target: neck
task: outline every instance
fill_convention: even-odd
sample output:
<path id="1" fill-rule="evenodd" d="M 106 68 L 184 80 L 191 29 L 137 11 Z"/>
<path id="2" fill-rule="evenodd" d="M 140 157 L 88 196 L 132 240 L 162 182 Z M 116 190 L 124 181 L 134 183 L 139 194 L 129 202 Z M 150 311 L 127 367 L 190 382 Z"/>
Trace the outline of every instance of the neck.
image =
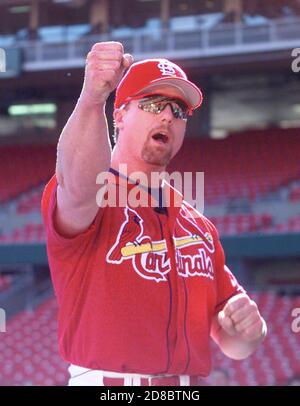
<path id="1" fill-rule="evenodd" d="M 149 186 L 151 179 L 151 174 L 165 172 L 167 166 L 152 165 L 140 159 L 129 157 L 124 158 L 116 146 L 112 155 L 111 167 L 123 175 L 133 180 L 139 180 L 140 184 L 143 184 L 143 177 Z M 139 176 L 140 173 L 143 176 Z"/>

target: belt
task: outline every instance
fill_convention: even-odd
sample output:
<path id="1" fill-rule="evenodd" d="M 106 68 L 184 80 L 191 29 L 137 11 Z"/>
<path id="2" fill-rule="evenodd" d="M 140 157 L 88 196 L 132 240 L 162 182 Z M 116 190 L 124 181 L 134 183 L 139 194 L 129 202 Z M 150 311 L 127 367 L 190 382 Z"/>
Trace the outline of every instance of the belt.
<path id="1" fill-rule="evenodd" d="M 69 386 L 193 386 L 197 386 L 200 377 L 196 376 L 178 375 L 149 375 L 125 373 L 119 373 L 107 371 L 93 370 L 73 365 L 68 368 L 71 375 L 69 382 Z"/>
<path id="2" fill-rule="evenodd" d="M 106 377 L 104 374 L 103 378 L 103 382 L 104 386 L 190 386 L 190 377 L 186 376 L 152 376 L 148 378 L 139 377 L 129 378 L 131 377 L 118 378 Z"/>

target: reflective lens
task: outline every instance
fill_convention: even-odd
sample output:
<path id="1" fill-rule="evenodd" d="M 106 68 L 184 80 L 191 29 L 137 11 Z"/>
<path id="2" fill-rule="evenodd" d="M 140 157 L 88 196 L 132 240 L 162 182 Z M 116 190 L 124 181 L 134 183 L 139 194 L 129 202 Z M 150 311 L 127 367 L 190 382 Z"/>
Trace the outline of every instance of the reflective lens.
<path id="1" fill-rule="evenodd" d="M 181 100 L 171 98 L 164 96 L 157 95 L 155 96 L 146 97 L 139 100 L 138 107 L 144 111 L 153 113 L 154 114 L 159 114 L 169 105 L 172 111 L 174 118 L 179 119 L 187 119 L 188 113 L 189 115 L 189 110 L 188 106 L 184 104 Z"/>

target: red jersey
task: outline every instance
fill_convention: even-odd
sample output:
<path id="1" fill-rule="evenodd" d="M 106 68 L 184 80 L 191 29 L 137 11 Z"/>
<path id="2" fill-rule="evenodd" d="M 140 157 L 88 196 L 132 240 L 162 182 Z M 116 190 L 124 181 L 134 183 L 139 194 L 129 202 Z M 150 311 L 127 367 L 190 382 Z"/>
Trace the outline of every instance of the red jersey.
<path id="1" fill-rule="evenodd" d="M 182 199 L 181 195 L 166 182 L 163 189 L 169 191 L 174 199 L 180 199 L 179 207 L 158 208 L 148 207 L 100 207 L 93 223 L 86 231 L 72 238 L 66 238 L 58 233 L 54 225 L 54 215 L 56 204 L 57 181 L 54 175 L 45 188 L 42 200 L 42 212 L 47 234 L 47 250 L 52 279 L 59 306 L 59 319 L 58 328 L 60 352 L 63 358 L 70 363 L 87 368 L 125 373 L 192 375 L 207 376 L 211 369 L 210 330 L 213 316 L 222 309 L 229 298 L 243 290 L 224 262 L 224 254 L 216 229 L 212 223 Z M 117 188 L 123 187 L 119 176 L 113 186 Z"/>

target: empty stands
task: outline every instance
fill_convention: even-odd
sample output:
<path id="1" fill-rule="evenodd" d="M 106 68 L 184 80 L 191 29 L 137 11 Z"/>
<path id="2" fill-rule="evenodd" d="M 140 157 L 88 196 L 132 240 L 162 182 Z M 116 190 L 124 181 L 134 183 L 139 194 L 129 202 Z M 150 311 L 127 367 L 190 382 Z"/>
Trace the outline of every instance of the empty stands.
<path id="1" fill-rule="evenodd" d="M 258 215 L 259 214 L 230 214 L 222 216 L 216 217 L 210 217 L 210 219 L 216 226 L 218 230 L 221 235 L 233 235 L 258 232 L 263 232 L 267 229 L 272 225 L 272 217 L 267 213 Z"/>
<path id="2" fill-rule="evenodd" d="M 58 353 L 57 344 L 56 326 L 57 320 L 57 311 L 55 299 L 50 299 L 34 311 L 24 311 L 18 314 L 7 323 L 6 333 L 1 333 L 0 348 L 1 359 L 0 378 L 0 385 L 35 385 L 47 386 L 60 385 L 65 385 L 67 381 L 67 365 L 60 357 Z"/>
<path id="3" fill-rule="evenodd" d="M 48 180 L 54 172 L 55 164 L 56 149 L 55 146 L 33 145 L 21 145 L 19 146 L 2 146 L 0 149 L 0 169 L 1 173 L 0 182 L 0 202 L 4 202 L 17 196 L 21 193 L 26 191 Z"/>
<path id="4" fill-rule="evenodd" d="M 204 172 L 205 196 L 205 202 L 209 204 L 227 201 L 231 199 L 244 197 L 251 200 L 257 197 L 277 189 L 300 177 L 300 131 L 296 129 L 283 130 L 275 129 L 268 131 L 251 131 L 241 134 L 235 134 L 220 140 L 187 138 L 181 150 L 170 165 L 171 172 L 175 170 L 197 172 Z"/>
<path id="5" fill-rule="evenodd" d="M 43 185 L 37 188 L 34 188 L 33 190 L 26 193 L 22 194 L 18 200 L 17 205 L 17 214 L 27 214 L 40 209 L 42 195 L 44 187 L 44 183 Z"/>

